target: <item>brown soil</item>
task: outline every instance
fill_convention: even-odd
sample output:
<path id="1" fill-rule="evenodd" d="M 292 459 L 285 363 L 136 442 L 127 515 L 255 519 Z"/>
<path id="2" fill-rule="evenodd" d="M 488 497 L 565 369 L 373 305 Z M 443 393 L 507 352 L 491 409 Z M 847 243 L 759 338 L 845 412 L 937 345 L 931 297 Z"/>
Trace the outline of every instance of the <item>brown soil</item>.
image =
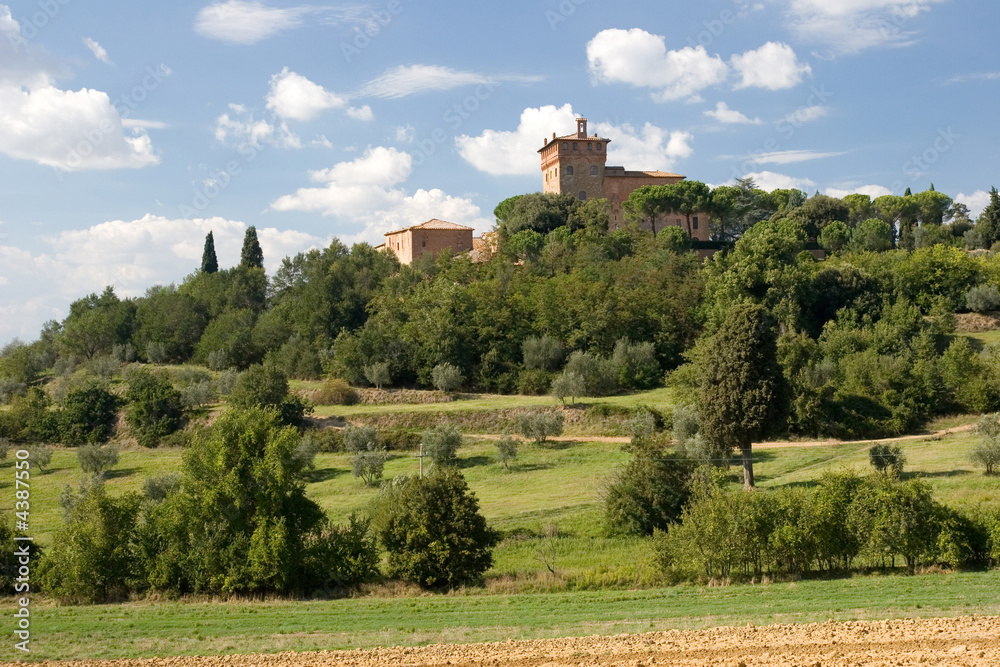
<path id="1" fill-rule="evenodd" d="M 557 639 L 462 645 L 439 645 L 424 647 L 215 657 L 45 663 L 67 667 L 213 667 L 217 665 L 257 667 L 391 667 L 499 665 L 523 667 L 602 666 L 650 667 L 654 666 L 791 667 L 863 666 L 870 667 L 904 666 L 995 667 L 1000 664 L 1000 617 L 974 618 L 844 622 L 763 627 L 719 628 L 696 631 L 673 631 L 634 635 Z"/>

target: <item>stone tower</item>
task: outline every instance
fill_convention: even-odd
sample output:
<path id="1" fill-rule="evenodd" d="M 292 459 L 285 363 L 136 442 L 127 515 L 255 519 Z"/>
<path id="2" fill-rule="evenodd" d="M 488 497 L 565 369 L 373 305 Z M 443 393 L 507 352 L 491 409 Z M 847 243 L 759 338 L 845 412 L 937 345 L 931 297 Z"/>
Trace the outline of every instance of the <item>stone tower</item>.
<path id="1" fill-rule="evenodd" d="M 559 137 L 554 133 L 551 140 L 545 139 L 543 148 L 539 150 L 544 181 L 543 193 L 567 193 L 578 197 L 582 200 L 605 197 L 604 183 L 609 139 L 587 135 L 587 118 L 578 118 L 576 134 Z"/>

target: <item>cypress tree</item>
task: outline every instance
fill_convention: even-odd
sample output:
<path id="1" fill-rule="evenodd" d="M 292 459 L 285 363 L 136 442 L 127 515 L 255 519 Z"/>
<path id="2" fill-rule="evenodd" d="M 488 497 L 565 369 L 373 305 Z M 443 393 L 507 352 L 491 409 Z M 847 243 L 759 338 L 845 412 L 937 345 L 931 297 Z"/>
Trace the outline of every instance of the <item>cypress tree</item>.
<path id="1" fill-rule="evenodd" d="M 213 232 L 211 230 L 207 235 L 205 241 L 201 266 L 201 271 L 205 273 L 212 274 L 218 272 L 218 262 L 215 249 Z"/>
<path id="2" fill-rule="evenodd" d="M 263 255 L 261 247 L 258 241 L 256 230 L 254 226 L 250 226 L 246 232 L 242 249 L 240 266 L 246 268 L 263 268 Z"/>

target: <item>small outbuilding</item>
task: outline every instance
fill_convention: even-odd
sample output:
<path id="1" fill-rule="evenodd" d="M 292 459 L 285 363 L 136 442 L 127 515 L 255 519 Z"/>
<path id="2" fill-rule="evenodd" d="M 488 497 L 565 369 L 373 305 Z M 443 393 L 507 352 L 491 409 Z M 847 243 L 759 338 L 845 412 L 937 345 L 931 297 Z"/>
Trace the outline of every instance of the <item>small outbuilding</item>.
<path id="1" fill-rule="evenodd" d="M 437 219 L 433 219 L 421 224 L 386 233 L 384 246 L 379 246 L 393 252 L 402 264 L 410 264 L 416 258 L 428 253 L 436 256 L 441 250 L 449 249 L 455 254 L 472 251 L 474 246 L 473 237 L 473 228 Z"/>

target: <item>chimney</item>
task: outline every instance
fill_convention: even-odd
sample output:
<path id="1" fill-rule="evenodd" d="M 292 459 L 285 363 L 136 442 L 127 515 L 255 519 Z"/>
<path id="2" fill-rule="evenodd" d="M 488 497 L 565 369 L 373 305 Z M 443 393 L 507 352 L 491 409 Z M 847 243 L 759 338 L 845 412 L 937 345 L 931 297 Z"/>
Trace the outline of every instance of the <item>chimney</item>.
<path id="1" fill-rule="evenodd" d="M 587 118 L 578 118 L 576 122 L 577 122 L 577 138 L 582 139 L 587 139 Z"/>

